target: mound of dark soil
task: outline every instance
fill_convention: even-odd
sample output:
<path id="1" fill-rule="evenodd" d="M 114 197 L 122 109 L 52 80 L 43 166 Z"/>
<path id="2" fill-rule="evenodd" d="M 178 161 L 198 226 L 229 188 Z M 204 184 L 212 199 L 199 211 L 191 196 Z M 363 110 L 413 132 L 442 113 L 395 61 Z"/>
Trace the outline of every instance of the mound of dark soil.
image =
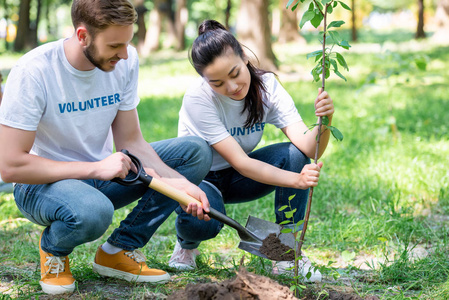
<path id="1" fill-rule="evenodd" d="M 168 297 L 167 300 L 238 300 L 242 299 L 255 300 L 272 300 L 276 299 L 289 300 L 297 299 L 287 286 L 283 286 L 269 278 L 251 273 L 241 268 L 234 279 L 216 283 L 188 284 L 185 289 L 176 292 Z"/>

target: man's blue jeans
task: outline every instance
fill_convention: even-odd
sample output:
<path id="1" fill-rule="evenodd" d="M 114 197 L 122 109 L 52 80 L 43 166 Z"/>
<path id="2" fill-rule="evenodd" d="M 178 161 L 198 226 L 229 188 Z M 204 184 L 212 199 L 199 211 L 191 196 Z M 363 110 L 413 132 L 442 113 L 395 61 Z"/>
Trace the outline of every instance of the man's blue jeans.
<path id="1" fill-rule="evenodd" d="M 179 205 L 176 201 L 170 199 L 144 185 L 125 186 L 111 181 L 92 180 L 80 180 L 68 179 L 49 184 L 36 185 L 24 184 L 16 184 L 14 191 L 15 200 L 19 209 L 30 221 L 47 227 L 42 236 L 41 246 L 43 250 L 56 256 L 65 256 L 71 253 L 76 246 L 92 241 L 102 236 L 111 223 L 114 211 L 137 200 L 137 204 L 108 239 L 108 243 L 126 250 L 132 250 L 143 247 L 149 240 L 157 229 Z M 151 143 L 151 145 L 166 164 L 177 171 L 194 184 L 199 184 L 210 169 L 212 158 L 211 149 L 204 140 L 196 137 L 183 137 Z"/>
<path id="2" fill-rule="evenodd" d="M 274 210 L 277 224 L 287 219 L 283 211 L 279 212 L 279 208 L 289 204 L 288 197 L 296 195 L 290 202 L 292 209 L 298 209 L 295 213 L 290 227 L 294 226 L 293 221 L 296 223 L 303 220 L 308 199 L 308 189 L 304 190 L 291 188 L 277 187 L 257 182 L 241 175 L 234 168 L 228 168 L 223 170 L 210 172 L 200 186 L 207 195 L 210 205 L 217 210 L 225 214 L 225 204 L 232 204 L 250 201 L 258 199 L 275 191 L 275 197 Z M 180 207 L 175 210 L 178 214 L 176 222 L 177 236 L 182 248 L 187 249 L 194 249 L 198 247 L 201 241 L 207 240 L 215 237 L 220 231 L 224 224 L 214 220 L 207 222 L 199 220 L 184 212 Z M 281 169 L 299 173 L 305 165 L 310 163 L 310 159 L 291 143 L 279 143 L 259 149 L 250 153 L 250 157 L 267 163 Z M 253 214 L 258 211 L 256 207 L 252 212 L 247 212 Z"/>

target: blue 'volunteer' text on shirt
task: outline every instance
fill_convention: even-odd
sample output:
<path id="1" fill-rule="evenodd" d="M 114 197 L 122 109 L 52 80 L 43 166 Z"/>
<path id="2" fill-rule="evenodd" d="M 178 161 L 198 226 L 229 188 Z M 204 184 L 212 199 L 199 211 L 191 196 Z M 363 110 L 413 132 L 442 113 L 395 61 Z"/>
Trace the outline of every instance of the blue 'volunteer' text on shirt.
<path id="1" fill-rule="evenodd" d="M 121 102 L 120 94 L 116 93 L 116 94 L 105 96 L 95 98 L 88 100 L 76 102 L 74 101 L 66 103 L 60 104 L 62 103 L 58 103 L 60 114 L 80 111 L 84 111 L 96 108 L 115 104 Z"/>
<path id="2" fill-rule="evenodd" d="M 243 127 L 234 127 L 227 130 L 231 136 L 241 136 L 248 135 L 257 131 L 262 131 L 264 130 L 265 122 L 261 123 L 258 123 L 252 126 L 247 128 Z"/>

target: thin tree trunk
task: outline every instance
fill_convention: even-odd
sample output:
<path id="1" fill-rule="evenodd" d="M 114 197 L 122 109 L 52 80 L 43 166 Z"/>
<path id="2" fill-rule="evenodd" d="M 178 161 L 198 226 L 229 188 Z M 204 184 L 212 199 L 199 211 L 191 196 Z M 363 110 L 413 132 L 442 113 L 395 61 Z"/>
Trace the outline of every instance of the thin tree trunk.
<path id="1" fill-rule="evenodd" d="M 417 29 L 415 37 L 417 39 L 425 38 L 426 36 L 424 29 L 424 0 L 418 0 L 418 20 Z"/>
<path id="2" fill-rule="evenodd" d="M 232 6 L 232 4 L 231 0 L 227 0 L 227 3 L 225 11 L 225 26 L 229 31 L 230 27 L 229 21 L 230 19 L 230 14 Z"/>
<path id="3" fill-rule="evenodd" d="M 138 17 L 137 22 L 137 27 L 138 27 L 136 35 L 137 37 L 137 47 L 136 47 L 139 53 L 141 53 L 145 43 L 146 34 L 145 15 L 147 11 L 148 11 L 144 5 L 144 0 L 136 0 L 134 3 Z"/>
<path id="4" fill-rule="evenodd" d="M 351 33 L 352 41 L 357 41 L 358 39 L 357 30 L 356 17 L 356 13 L 355 0 L 352 0 L 351 21 L 352 21 L 351 28 Z"/>
<path id="5" fill-rule="evenodd" d="M 28 39 L 26 42 L 26 48 L 30 48 L 30 49 L 34 48 L 38 46 L 38 27 L 41 15 L 42 4 L 42 0 L 37 0 L 37 8 L 36 19 L 33 21 L 30 20 L 30 27 L 28 33 Z"/>
<path id="6" fill-rule="evenodd" d="M 175 47 L 177 51 L 180 51 L 185 49 L 185 29 L 188 19 L 187 1 L 185 0 L 176 0 L 177 4 L 177 9 L 175 15 L 175 25 L 177 42 Z"/>

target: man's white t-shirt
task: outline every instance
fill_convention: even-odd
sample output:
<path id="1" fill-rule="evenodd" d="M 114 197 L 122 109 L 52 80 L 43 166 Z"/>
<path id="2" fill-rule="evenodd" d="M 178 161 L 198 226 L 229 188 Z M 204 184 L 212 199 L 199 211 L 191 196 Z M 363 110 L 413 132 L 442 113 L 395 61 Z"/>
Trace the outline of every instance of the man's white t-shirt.
<path id="1" fill-rule="evenodd" d="M 256 124 L 248 128 L 244 127 L 248 115 L 248 111 L 242 112 L 244 105 L 244 101 L 237 101 L 230 98 L 214 92 L 210 86 L 203 78 L 199 78 L 187 91 L 184 96 L 182 106 L 179 113 L 178 136 L 197 136 L 203 138 L 209 145 L 213 145 L 231 136 L 237 141 L 246 153 L 250 153 L 258 144 L 262 137 L 264 128 L 266 123 L 272 124 L 278 128 L 282 128 L 302 120 L 291 97 L 278 81 L 273 73 L 268 73 L 262 76 L 267 92 L 264 97 L 264 116 L 262 122 Z M 213 148 L 213 160 L 211 171 L 216 171 L 224 169 L 230 166 Z"/>
<path id="2" fill-rule="evenodd" d="M 137 93 L 138 77 L 138 56 L 135 48 L 128 46 L 128 59 L 119 61 L 112 72 L 104 72 L 97 68 L 90 71 L 80 71 L 71 66 L 64 53 L 63 40 L 59 40 L 41 46 L 24 55 L 17 63 L 9 74 L 0 111 L 0 123 L 7 126 L 23 130 L 37 132 L 31 152 L 39 156 L 59 161 L 99 161 L 113 153 L 113 143 L 111 125 L 119 110 L 128 111 L 137 107 L 139 100 Z"/>

